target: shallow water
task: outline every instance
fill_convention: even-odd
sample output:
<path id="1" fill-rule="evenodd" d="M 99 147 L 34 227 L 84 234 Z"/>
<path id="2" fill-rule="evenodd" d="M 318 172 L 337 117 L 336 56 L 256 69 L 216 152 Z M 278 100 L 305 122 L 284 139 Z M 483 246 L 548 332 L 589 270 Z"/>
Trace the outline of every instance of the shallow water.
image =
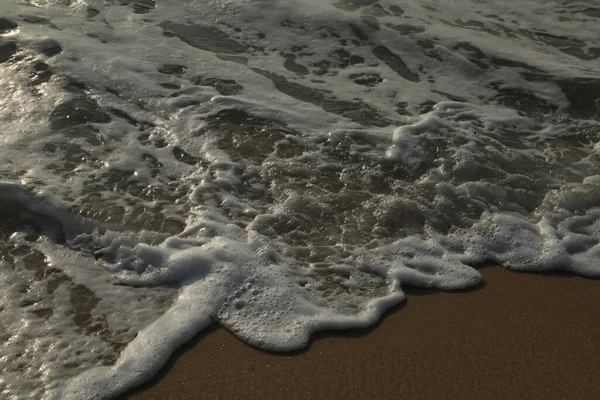
<path id="1" fill-rule="evenodd" d="M 267 349 L 287 351 L 303 347 L 313 331 L 372 325 L 384 310 L 403 300 L 402 284 L 450 290 L 476 285 L 481 278 L 472 265 L 489 261 L 525 271 L 567 270 L 586 276 L 600 276 L 600 166 L 598 158 L 600 135 L 600 5 L 596 2 L 486 1 L 304 1 L 0 0 L 0 158 L 0 282 L 1 398 L 79 398 L 115 396 L 151 377 L 176 347 L 216 320 L 248 343 Z"/>

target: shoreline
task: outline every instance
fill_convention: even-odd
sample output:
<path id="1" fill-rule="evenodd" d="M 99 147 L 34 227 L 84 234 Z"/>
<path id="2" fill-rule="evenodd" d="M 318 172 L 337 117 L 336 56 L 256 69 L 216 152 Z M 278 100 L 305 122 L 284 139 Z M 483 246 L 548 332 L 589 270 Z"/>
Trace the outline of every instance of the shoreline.
<path id="1" fill-rule="evenodd" d="M 214 325 L 177 351 L 159 374 L 147 383 L 119 398 L 135 400 L 170 399 L 247 399 L 270 398 L 312 399 L 465 399 L 469 398 L 508 399 L 569 399 L 600 398 L 600 386 L 595 383 L 600 371 L 600 322 L 597 309 L 600 302 L 600 281 L 565 273 L 549 273 L 537 274 L 508 271 L 500 267 L 480 268 L 485 284 L 470 290 L 455 292 L 441 292 L 429 289 L 405 288 L 407 300 L 386 313 L 374 327 L 342 331 L 317 332 L 306 349 L 295 353 L 271 353 L 248 346 L 220 327 Z"/>

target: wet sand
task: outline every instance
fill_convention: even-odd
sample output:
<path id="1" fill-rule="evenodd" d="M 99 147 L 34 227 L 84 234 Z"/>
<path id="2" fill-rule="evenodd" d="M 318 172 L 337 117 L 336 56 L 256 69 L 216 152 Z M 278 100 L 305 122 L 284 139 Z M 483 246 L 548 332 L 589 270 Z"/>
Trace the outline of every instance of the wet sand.
<path id="1" fill-rule="evenodd" d="M 600 399 L 600 280 L 591 280 L 567 274 L 529 274 L 510 272 L 498 267 L 488 267 L 481 270 L 485 281 L 483 286 L 470 292 L 444 293 L 415 289 L 407 290 L 408 301 L 388 313 L 377 326 L 370 329 L 317 334 L 308 350 L 295 354 L 272 354 L 251 348 L 220 327 L 203 334 L 177 353 L 162 373 L 152 381 L 125 398 L 138 400 L 165 399 L 420 399 Z"/>

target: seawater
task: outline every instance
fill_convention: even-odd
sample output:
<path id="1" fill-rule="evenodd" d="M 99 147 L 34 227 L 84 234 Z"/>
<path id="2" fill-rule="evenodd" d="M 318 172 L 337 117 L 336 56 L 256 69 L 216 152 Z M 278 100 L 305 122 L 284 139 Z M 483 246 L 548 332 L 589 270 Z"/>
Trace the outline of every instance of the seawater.
<path id="1" fill-rule="evenodd" d="M 482 278 L 474 266 L 491 261 L 519 271 L 563 270 L 590 277 L 600 277 L 600 5 L 599 1 L 435 0 L 0 0 L 0 387 L 2 399 L 83 399 L 116 397 L 153 376 L 177 347 L 216 321 L 248 343 L 268 350 L 289 351 L 303 348 L 314 331 L 373 325 L 384 311 L 404 300 L 403 284 L 449 290 L 476 286 Z"/>

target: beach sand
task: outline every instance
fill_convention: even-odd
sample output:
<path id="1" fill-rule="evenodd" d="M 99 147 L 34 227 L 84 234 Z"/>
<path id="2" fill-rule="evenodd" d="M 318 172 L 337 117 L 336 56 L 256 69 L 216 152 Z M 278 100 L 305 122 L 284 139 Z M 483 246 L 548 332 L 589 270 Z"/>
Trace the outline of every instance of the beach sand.
<path id="1" fill-rule="evenodd" d="M 485 283 L 476 290 L 450 293 L 418 289 L 407 290 L 407 302 L 391 311 L 373 328 L 349 331 L 317 333 L 308 350 L 294 354 L 271 354 L 248 346 L 223 329 L 215 328 L 203 334 L 175 354 L 168 366 L 152 381 L 124 398 L 135 400 L 164 399 L 420 399 L 600 399 L 600 282 L 567 274 L 528 274 L 511 272 L 498 267 L 481 268 Z"/>

